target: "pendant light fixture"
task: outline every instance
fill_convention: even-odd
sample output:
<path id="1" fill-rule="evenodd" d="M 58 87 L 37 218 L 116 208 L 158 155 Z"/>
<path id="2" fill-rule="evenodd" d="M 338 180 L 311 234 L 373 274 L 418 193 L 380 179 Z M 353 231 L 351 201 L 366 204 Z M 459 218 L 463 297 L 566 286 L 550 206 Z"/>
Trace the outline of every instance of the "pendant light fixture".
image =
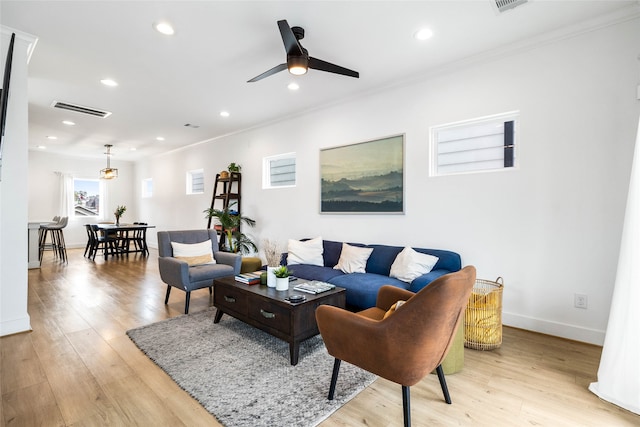
<path id="1" fill-rule="evenodd" d="M 111 149 L 112 145 L 108 144 L 105 144 L 106 150 L 105 154 L 107 155 L 107 165 L 105 169 L 100 170 L 100 178 L 103 179 L 113 179 L 118 177 L 118 169 L 116 168 L 111 168 L 110 165 Z"/>

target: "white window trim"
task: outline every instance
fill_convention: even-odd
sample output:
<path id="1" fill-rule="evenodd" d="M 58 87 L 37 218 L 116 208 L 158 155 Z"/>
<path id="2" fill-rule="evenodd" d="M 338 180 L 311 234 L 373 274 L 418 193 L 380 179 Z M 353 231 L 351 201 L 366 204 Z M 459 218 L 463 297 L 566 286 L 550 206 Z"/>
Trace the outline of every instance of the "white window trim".
<path id="1" fill-rule="evenodd" d="M 153 178 L 146 178 L 141 180 L 141 198 L 152 198 L 153 196 Z M 148 183 L 151 183 L 151 191 L 147 191 L 148 187 Z"/>
<path id="2" fill-rule="evenodd" d="M 519 127 L 520 111 L 517 110 L 508 112 L 485 116 L 441 125 L 431 126 L 429 130 L 430 136 L 430 160 L 429 177 L 435 177 L 483 173 L 506 172 L 519 169 L 519 160 L 520 142 L 517 136 L 519 133 Z M 438 173 L 438 141 L 436 140 L 438 132 L 444 130 L 498 120 L 505 121 L 514 121 L 514 163 L 512 167 L 507 167 L 447 173 Z"/>
<path id="3" fill-rule="evenodd" d="M 262 181 L 263 185 L 263 189 L 274 189 L 289 188 L 296 187 L 297 183 L 297 161 L 296 152 L 290 152 L 282 154 L 270 156 L 263 158 L 263 177 Z M 285 159 L 292 159 L 296 160 L 296 168 L 294 180 L 294 184 L 290 185 L 281 185 L 275 186 L 271 185 L 271 177 L 270 162 Z"/>
<path id="4" fill-rule="evenodd" d="M 195 169 L 193 170 L 187 171 L 186 176 L 186 195 L 193 195 L 204 194 L 204 169 Z M 197 174 L 201 174 L 203 179 L 203 184 L 202 191 L 193 191 L 193 176 Z"/>
<path id="5" fill-rule="evenodd" d="M 105 220 L 108 216 L 106 205 L 106 188 L 103 180 L 94 178 L 71 177 L 71 191 L 69 197 L 69 218 L 95 218 L 99 220 Z M 98 184 L 98 188 L 99 206 L 97 215 L 76 215 L 75 210 L 75 181 L 96 181 Z"/>

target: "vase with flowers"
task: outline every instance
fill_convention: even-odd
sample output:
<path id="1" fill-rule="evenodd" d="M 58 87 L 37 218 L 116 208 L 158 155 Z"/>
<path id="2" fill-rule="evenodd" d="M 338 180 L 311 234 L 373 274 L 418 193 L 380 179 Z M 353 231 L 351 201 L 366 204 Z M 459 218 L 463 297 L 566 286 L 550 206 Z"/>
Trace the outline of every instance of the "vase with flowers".
<path id="1" fill-rule="evenodd" d="M 278 243 L 275 241 L 268 239 L 264 239 L 262 245 L 264 253 L 265 258 L 267 263 L 267 287 L 276 287 L 276 277 L 274 272 L 280 265 L 281 259 L 281 255 Z"/>
<path id="2" fill-rule="evenodd" d="M 117 206 L 117 207 L 114 212 L 114 213 L 116 220 L 116 225 L 119 225 L 120 221 L 120 217 L 126 212 L 127 207 L 123 205 L 121 206 Z"/>

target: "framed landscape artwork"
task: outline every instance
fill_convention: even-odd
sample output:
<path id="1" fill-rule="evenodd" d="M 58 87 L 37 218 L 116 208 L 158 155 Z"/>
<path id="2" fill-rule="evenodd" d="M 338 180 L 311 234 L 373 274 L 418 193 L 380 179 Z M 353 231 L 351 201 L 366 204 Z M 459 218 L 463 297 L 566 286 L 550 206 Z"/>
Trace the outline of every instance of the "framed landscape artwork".
<path id="1" fill-rule="evenodd" d="M 404 134 L 381 139 L 320 150 L 321 200 L 321 213 L 387 213 L 400 214 L 404 212 Z"/>

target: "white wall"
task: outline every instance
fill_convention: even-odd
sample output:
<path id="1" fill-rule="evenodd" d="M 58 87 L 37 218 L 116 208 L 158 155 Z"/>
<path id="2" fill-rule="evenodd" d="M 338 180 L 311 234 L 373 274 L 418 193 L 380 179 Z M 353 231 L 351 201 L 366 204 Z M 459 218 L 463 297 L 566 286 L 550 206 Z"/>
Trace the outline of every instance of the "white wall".
<path id="1" fill-rule="evenodd" d="M 449 249 L 461 253 L 464 264 L 475 264 L 480 278 L 504 277 L 504 324 L 599 344 L 603 342 L 614 280 L 637 120 L 640 110 L 636 95 L 640 22 L 636 20 L 545 43 L 512 55 L 449 70 L 420 81 L 272 125 L 142 161 L 136 167 L 136 189 L 143 178 L 154 178 L 154 196 L 140 201 L 139 215 L 160 229 L 197 228 L 207 225 L 201 212 L 209 206 L 215 174 L 233 160 L 243 166 L 243 214 L 257 220 L 256 236 L 280 239 L 322 236 L 327 239 Z M 405 133 L 406 215 L 319 215 L 319 149 Z M 520 168 L 507 172 L 429 178 L 429 126 L 514 110 L 522 112 L 517 143 Z M 261 190 L 262 157 L 294 151 L 297 155 L 298 183 L 294 189 Z M 185 172 L 197 168 L 205 168 L 207 194 L 200 196 L 185 196 Z M 588 310 L 573 308 L 574 292 L 588 295 Z"/>
<path id="2" fill-rule="evenodd" d="M 2 166 L 0 188 L 0 336 L 31 330 L 30 318 L 27 312 L 27 298 L 28 294 L 27 277 L 27 181 L 26 167 L 27 163 L 28 106 L 27 101 L 27 68 L 28 54 L 35 43 L 35 37 L 22 33 L 18 33 L 15 40 L 12 67 L 5 136 L 2 142 Z M 10 29 L 2 26 L 0 54 L 2 58 L 0 75 L 4 76 L 4 66 L 11 34 Z"/>
<path id="3" fill-rule="evenodd" d="M 75 178 L 88 179 L 99 179 L 99 171 L 105 167 L 107 159 L 90 159 L 65 156 L 40 151 L 30 150 L 29 154 L 28 173 L 29 184 L 28 217 L 30 222 L 49 221 L 56 215 L 61 215 L 60 200 L 60 180 L 56 172 L 71 173 Z M 137 206 L 135 199 L 135 192 L 133 184 L 134 168 L 133 163 L 124 161 L 115 161 L 111 159 L 111 166 L 118 169 L 120 176 L 116 179 L 103 181 L 105 188 L 105 200 L 101 201 L 105 209 L 105 218 L 77 217 L 69 216 L 68 226 L 63 230 L 66 247 L 85 247 L 87 240 L 87 236 L 84 224 L 115 220 L 113 213 L 117 205 L 125 205 L 127 210 L 122 218 L 122 222 L 131 222 L 138 221 Z"/>

